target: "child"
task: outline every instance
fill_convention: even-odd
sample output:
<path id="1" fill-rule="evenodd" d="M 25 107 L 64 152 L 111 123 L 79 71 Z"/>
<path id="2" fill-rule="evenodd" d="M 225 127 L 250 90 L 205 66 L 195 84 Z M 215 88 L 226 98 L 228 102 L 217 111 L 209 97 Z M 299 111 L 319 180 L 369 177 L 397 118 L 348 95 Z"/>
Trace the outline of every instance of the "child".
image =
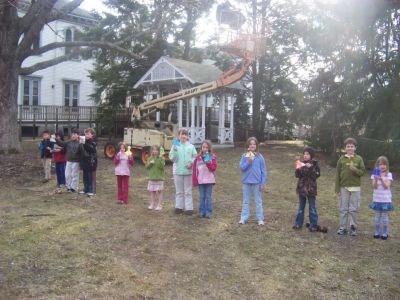
<path id="1" fill-rule="evenodd" d="M 303 159 L 297 167 L 295 171 L 295 175 L 298 180 L 296 191 L 299 196 L 299 206 L 295 222 L 294 229 L 299 229 L 303 227 L 305 207 L 307 199 L 309 203 L 309 217 L 310 223 L 309 230 L 313 232 L 317 231 L 318 227 L 318 215 L 316 207 L 317 184 L 316 180 L 320 175 L 320 169 L 318 165 L 317 161 L 314 160 L 315 154 L 314 149 L 310 147 L 306 147 L 303 151 Z"/>
<path id="2" fill-rule="evenodd" d="M 126 152 L 127 146 L 121 141 L 118 146 L 120 151 L 115 155 L 114 159 L 115 167 L 115 174 L 117 178 L 117 196 L 118 204 L 127 204 L 128 202 L 129 183 L 130 171 L 130 166 L 133 166 L 134 160 L 132 154 L 128 155 Z"/>
<path id="3" fill-rule="evenodd" d="M 53 155 L 55 163 L 57 179 L 57 187 L 60 188 L 64 187 L 66 182 L 65 177 L 66 156 L 66 152 L 64 148 L 59 142 L 64 142 L 64 134 L 62 131 L 58 131 L 55 136 L 56 140 L 56 143 L 54 144 Z"/>
<path id="4" fill-rule="evenodd" d="M 392 196 L 390 188 L 392 180 L 393 182 L 392 174 L 389 170 L 389 163 L 388 159 L 384 156 L 380 156 L 377 160 L 376 165 L 378 169 L 375 174 L 371 175 L 372 182 L 373 188 L 373 202 L 368 206 L 375 211 L 375 223 L 376 227 L 375 231 L 374 238 L 381 238 L 385 240 L 389 237 L 388 228 L 389 223 L 388 212 L 394 210 L 392 203 Z M 383 224 L 383 233 L 381 237 L 380 227 L 381 221 Z"/>
<path id="5" fill-rule="evenodd" d="M 174 145 L 171 150 L 169 154 L 169 159 L 176 165 L 176 169 L 174 177 L 175 186 L 176 190 L 176 196 L 175 213 L 179 214 L 183 212 L 188 215 L 193 215 L 192 184 L 192 167 L 194 159 L 197 154 L 195 147 L 188 141 L 188 131 L 185 129 L 181 129 L 179 132 L 179 145 Z"/>
<path id="6" fill-rule="evenodd" d="M 79 133 L 77 129 L 72 129 L 71 132 L 70 141 L 64 142 L 59 139 L 56 140 L 58 145 L 59 145 L 65 149 L 66 159 L 67 160 L 65 170 L 65 181 L 66 187 L 68 192 L 73 192 L 71 193 L 77 192 L 78 188 L 79 178 L 79 163 L 80 159 L 79 152 Z"/>
<path id="7" fill-rule="evenodd" d="M 200 201 L 199 212 L 200 217 L 210 218 L 212 214 L 212 187 L 216 182 L 215 173 L 217 166 L 217 159 L 216 155 L 212 151 L 212 146 L 210 141 L 206 140 L 202 142 L 200 154 L 195 158 L 193 166 L 192 180 L 193 186 L 199 186 Z"/>
<path id="8" fill-rule="evenodd" d="M 41 182 L 46 183 L 50 180 L 51 174 L 52 151 L 55 143 L 50 140 L 50 132 L 46 130 L 47 131 L 43 131 L 42 136 L 43 139 L 39 145 L 43 167 L 44 169 L 44 178 Z"/>
<path id="9" fill-rule="evenodd" d="M 350 225 L 352 237 L 357 235 L 357 215 L 360 204 L 361 178 L 365 171 L 364 163 L 362 157 L 356 154 L 355 153 L 357 142 L 354 138 L 348 138 L 344 141 L 346 154 L 340 157 L 337 163 L 336 171 L 335 192 L 340 198 L 339 204 L 340 220 L 340 226 L 337 232 L 339 235 L 343 235 L 347 233 L 347 228 L 348 216 L 350 213 L 351 219 Z"/>
<path id="10" fill-rule="evenodd" d="M 145 166 L 148 169 L 149 173 L 148 191 L 151 193 L 151 201 L 150 206 L 147 208 L 151 210 L 153 209 L 158 211 L 162 209 L 163 205 L 164 176 L 165 161 L 160 152 L 160 147 L 154 144 L 151 148 L 151 155 L 148 159 Z"/>
<path id="11" fill-rule="evenodd" d="M 258 140 L 254 137 L 249 137 L 246 143 L 247 153 L 243 154 L 240 161 L 240 169 L 242 173 L 243 200 L 241 217 L 239 223 L 240 224 L 245 224 L 249 217 L 250 201 L 251 193 L 254 194 L 256 213 L 256 217 L 258 221 L 258 225 L 264 225 L 264 216 L 262 204 L 262 196 L 261 192 L 264 191 L 266 183 L 267 171 L 265 161 L 262 155 L 258 151 Z"/>
<path id="12" fill-rule="evenodd" d="M 80 139 L 79 143 L 80 143 L 79 147 L 80 159 L 80 167 L 83 172 L 83 176 L 84 190 L 79 193 L 81 194 L 85 194 L 88 196 L 94 196 L 93 189 L 93 171 L 95 171 L 97 167 L 97 151 L 96 144 L 94 141 L 95 130 L 91 128 L 87 128 L 84 132 L 85 132 L 85 139 Z"/>

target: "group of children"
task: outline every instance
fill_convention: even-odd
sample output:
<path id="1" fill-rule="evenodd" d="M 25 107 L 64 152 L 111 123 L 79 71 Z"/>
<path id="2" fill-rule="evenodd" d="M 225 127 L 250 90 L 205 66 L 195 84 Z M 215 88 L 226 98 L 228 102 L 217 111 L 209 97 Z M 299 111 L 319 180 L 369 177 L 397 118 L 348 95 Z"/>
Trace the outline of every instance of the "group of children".
<path id="1" fill-rule="evenodd" d="M 97 148 L 94 140 L 95 132 L 91 127 L 84 130 L 85 136 L 80 137 L 78 129 L 72 129 L 69 142 L 64 142 L 64 135 L 62 131 L 52 134 L 47 130 L 42 133 L 42 140 L 39 146 L 44 169 L 44 177 L 43 182 L 45 183 L 50 180 L 52 158 L 54 158 L 56 170 L 57 182 L 57 187 L 61 188 L 65 187 L 67 191 L 73 193 L 78 192 L 79 174 L 80 168 L 83 172 L 83 179 L 84 189 L 78 193 L 94 196 L 96 192 L 96 184 L 95 177 L 97 165 Z"/>
<path id="2" fill-rule="evenodd" d="M 182 128 L 168 155 L 173 164 L 173 175 L 175 186 L 175 213 L 193 215 L 192 186 L 198 187 L 200 198 L 199 217 L 211 218 L 213 210 L 212 199 L 212 189 L 216 182 L 217 156 L 213 153 L 210 141 L 206 140 L 201 143 L 200 154 L 188 140 L 188 131 Z M 94 141 L 94 130 L 88 127 L 85 131 L 85 139 L 80 139 L 77 129 L 72 131 L 70 141 L 64 142 L 62 132 L 57 133 L 53 140 L 49 132 L 44 132 L 40 146 L 46 182 L 50 179 L 50 171 L 52 154 L 56 163 L 57 183 L 59 187 L 65 185 L 68 191 L 76 192 L 78 188 L 79 174 L 79 166 L 83 171 L 84 193 L 90 196 L 94 194 L 94 178 L 97 165 L 96 143 Z M 336 170 L 335 192 L 339 198 L 339 228 L 336 234 L 345 235 L 349 228 L 351 236 L 356 236 L 358 227 L 357 218 L 361 196 L 361 178 L 366 171 L 362 157 L 355 153 L 357 144 L 355 139 L 349 138 L 344 141 L 345 153 L 338 159 Z M 262 193 L 266 187 L 267 171 L 265 160 L 258 148 L 258 140 L 253 136 L 246 141 L 247 152 L 241 156 L 239 167 L 242 174 L 242 209 L 239 224 L 246 224 L 250 215 L 250 199 L 253 194 L 258 225 L 264 225 Z M 293 228 L 301 229 L 304 222 L 305 205 L 308 199 L 309 207 L 309 231 L 314 232 L 320 230 L 316 205 L 317 187 L 317 179 L 320 175 L 320 169 L 315 158 L 315 150 L 307 146 L 303 151 L 303 158 L 296 162 L 295 176 L 298 180 L 296 189 L 299 199 L 299 204 Z M 389 237 L 388 227 L 389 221 L 388 212 L 393 210 L 392 199 L 390 188 L 393 178 L 389 170 L 389 163 L 387 157 L 381 156 L 376 163 L 376 168 L 371 176 L 373 190 L 373 200 L 369 207 L 375 211 L 375 221 L 376 229 L 373 237 L 385 240 Z M 153 145 L 150 150 L 150 155 L 145 166 L 148 171 L 149 179 L 147 189 L 150 193 L 151 199 L 148 209 L 159 211 L 163 208 L 164 172 L 165 162 L 164 155 L 158 145 Z M 130 168 L 135 162 L 127 146 L 121 142 L 118 153 L 114 157 L 118 204 L 128 204 Z M 350 226 L 348 229 L 348 219 L 350 215 Z"/>
<path id="3" fill-rule="evenodd" d="M 357 236 L 357 230 L 358 226 L 357 217 L 361 199 L 361 178 L 366 171 L 362 157 L 355 153 L 357 144 L 356 140 L 352 138 L 347 138 L 344 142 L 345 150 L 345 154 L 340 157 L 337 163 L 336 170 L 335 191 L 339 199 L 339 228 L 336 234 L 345 236 L 350 228 L 350 235 Z M 314 160 L 315 152 L 312 148 L 306 147 L 303 152 L 303 160 L 298 162 L 296 166 L 295 176 L 299 179 L 296 190 L 299 196 L 299 206 L 293 229 L 299 229 L 303 226 L 304 218 L 304 210 L 307 199 L 309 203 L 309 216 L 310 222 L 309 231 L 318 231 L 318 215 L 316 207 L 317 184 L 316 181 L 320 174 L 320 169 L 316 161 Z M 386 157 L 380 156 L 376 162 L 376 166 L 371 177 L 373 189 L 373 194 L 372 203 L 368 206 L 375 211 L 375 232 L 373 237 L 385 240 L 389 237 L 388 225 L 389 223 L 388 212 L 394 210 L 392 202 L 392 196 L 390 188 L 393 178 L 391 172 L 389 172 L 389 162 Z M 350 215 L 350 227 L 347 224 Z M 381 224 L 383 228 L 381 232 Z"/>

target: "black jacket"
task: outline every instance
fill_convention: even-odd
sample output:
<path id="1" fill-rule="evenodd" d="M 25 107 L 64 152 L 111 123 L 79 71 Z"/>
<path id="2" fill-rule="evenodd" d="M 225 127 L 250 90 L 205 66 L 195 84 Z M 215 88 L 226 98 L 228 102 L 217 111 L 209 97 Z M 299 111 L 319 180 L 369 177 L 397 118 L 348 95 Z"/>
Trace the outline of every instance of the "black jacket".
<path id="1" fill-rule="evenodd" d="M 96 143 L 92 140 L 94 139 L 88 139 L 90 140 L 86 140 L 84 144 L 80 144 L 79 146 L 80 162 L 80 166 L 81 170 L 88 171 L 95 171 L 97 167 L 97 152 Z"/>
<path id="2" fill-rule="evenodd" d="M 52 149 L 53 149 L 54 145 L 54 143 L 49 140 L 51 139 L 43 139 L 40 144 L 39 147 L 41 155 L 41 158 L 52 158 L 52 152 L 46 148 L 48 147 Z"/>

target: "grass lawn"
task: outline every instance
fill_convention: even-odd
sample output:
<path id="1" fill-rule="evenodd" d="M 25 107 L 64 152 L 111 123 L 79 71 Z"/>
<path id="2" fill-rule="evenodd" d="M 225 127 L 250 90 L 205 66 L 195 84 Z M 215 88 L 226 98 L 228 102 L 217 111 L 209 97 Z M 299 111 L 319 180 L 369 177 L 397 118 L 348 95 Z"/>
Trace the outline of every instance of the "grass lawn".
<path id="1" fill-rule="evenodd" d="M 238 225 L 241 208 L 242 193 L 238 164 L 243 148 L 218 150 L 217 184 L 213 190 L 214 214 L 212 219 L 174 214 L 174 189 L 171 166 L 167 164 L 166 175 L 165 207 L 161 212 L 148 211 L 147 172 L 139 162 L 132 169 L 130 197 L 128 206 L 116 205 L 116 184 L 112 162 L 99 155 L 99 169 L 97 173 L 97 196 L 89 198 L 55 190 L 55 177 L 47 184 L 41 184 L 42 170 L 37 149 L 37 141 L 24 141 L 24 154 L 0 157 L 0 299 L 400 299 L 400 233 L 399 226 L 400 216 L 397 210 L 390 214 L 390 238 L 386 241 L 373 239 L 373 211 L 367 207 L 373 197 L 369 176 L 363 176 L 362 199 L 359 217 L 359 235 L 355 238 L 337 235 L 338 219 L 338 201 L 334 193 L 334 169 L 328 166 L 319 155 L 322 176 L 318 179 L 319 190 L 317 201 L 320 224 L 329 227 L 328 233 L 311 233 L 305 229 L 294 231 L 292 226 L 297 207 L 297 197 L 295 193 L 294 160 L 301 152 L 301 143 L 270 142 L 260 149 L 267 161 L 268 173 L 267 189 L 263 195 L 266 226 L 261 227 L 256 224 L 253 202 L 250 224 Z M 398 200 L 400 189 L 397 178 L 392 188 L 395 208 L 400 208 Z M 198 190 L 194 189 L 194 206 L 198 207 Z"/>

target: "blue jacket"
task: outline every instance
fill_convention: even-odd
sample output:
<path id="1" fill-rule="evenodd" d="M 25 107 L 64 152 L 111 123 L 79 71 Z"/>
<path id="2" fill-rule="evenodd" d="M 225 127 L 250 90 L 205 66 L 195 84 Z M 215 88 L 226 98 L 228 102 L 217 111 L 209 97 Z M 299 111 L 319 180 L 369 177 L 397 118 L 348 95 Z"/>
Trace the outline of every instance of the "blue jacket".
<path id="1" fill-rule="evenodd" d="M 267 171 L 265 161 L 263 157 L 259 152 L 255 156 L 252 164 L 248 164 L 248 158 L 243 154 L 240 161 L 240 169 L 242 173 L 242 184 L 258 184 L 264 187 L 266 183 Z"/>

